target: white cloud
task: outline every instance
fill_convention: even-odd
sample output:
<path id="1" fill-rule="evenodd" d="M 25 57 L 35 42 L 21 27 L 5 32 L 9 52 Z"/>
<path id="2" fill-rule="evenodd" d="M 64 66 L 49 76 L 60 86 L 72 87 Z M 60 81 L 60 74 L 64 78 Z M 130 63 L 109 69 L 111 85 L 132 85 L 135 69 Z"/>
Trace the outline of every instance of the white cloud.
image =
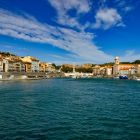
<path id="1" fill-rule="evenodd" d="M 33 17 L 30 17 L 26 18 L 1 9 L 0 12 L 0 34 L 9 36 L 14 37 L 20 39 L 26 40 L 31 42 L 35 42 L 47 44 L 47 43 L 65 50 L 73 54 L 78 58 L 76 59 L 81 59 L 84 61 L 89 61 L 95 63 L 95 62 L 100 63 L 104 62 L 111 61 L 112 57 L 112 56 L 106 54 L 102 51 L 98 49 L 98 48 L 93 42 L 94 35 L 83 31 L 79 31 L 79 32 L 74 30 L 60 27 L 55 27 L 50 25 L 44 24 L 43 24 L 38 21 Z"/>
<path id="2" fill-rule="evenodd" d="M 67 11 L 73 9 L 77 10 L 77 13 L 85 13 L 89 11 L 90 9 L 90 5 L 88 1 L 89 0 L 66 0 L 68 1 L 64 0 L 49 0 L 50 4 L 55 8 L 56 8 L 56 9 L 58 13 L 59 14 L 64 15 L 62 14 L 66 14 Z"/>
<path id="3" fill-rule="evenodd" d="M 95 16 L 96 22 L 94 25 L 94 28 L 100 28 L 107 29 L 114 26 L 124 26 L 124 24 L 122 22 L 122 18 L 119 13 L 118 13 L 116 9 L 110 8 L 102 8 L 104 9 L 99 9 L 96 14 Z"/>
<path id="4" fill-rule="evenodd" d="M 131 11 L 132 9 L 133 11 L 133 7 L 131 6 L 126 6 L 125 8 L 124 6 L 124 11 L 127 12 Z"/>
<path id="5" fill-rule="evenodd" d="M 80 14 L 86 13 L 90 11 L 90 4 L 88 0 L 66 0 L 68 1 L 64 0 L 49 0 L 50 4 L 56 9 L 57 13 L 57 22 L 63 25 L 67 25 L 71 27 L 75 27 L 80 28 L 81 26 L 77 19 L 77 18 L 79 15 Z M 77 14 L 77 17 L 71 17 L 68 15 L 68 11 L 73 9 L 74 9 L 75 9 Z"/>
<path id="6" fill-rule="evenodd" d="M 132 1 L 122 0 L 115 0 L 115 4 L 121 9 L 126 12 L 131 11 L 133 8 L 131 4 L 133 1 L 133 0 Z"/>
<path id="7" fill-rule="evenodd" d="M 128 50 L 126 51 L 124 56 L 121 56 L 121 60 L 124 61 L 128 61 L 126 62 L 131 61 L 129 62 L 133 61 L 138 60 L 140 59 L 140 54 L 136 53 L 136 51 L 134 50 Z"/>

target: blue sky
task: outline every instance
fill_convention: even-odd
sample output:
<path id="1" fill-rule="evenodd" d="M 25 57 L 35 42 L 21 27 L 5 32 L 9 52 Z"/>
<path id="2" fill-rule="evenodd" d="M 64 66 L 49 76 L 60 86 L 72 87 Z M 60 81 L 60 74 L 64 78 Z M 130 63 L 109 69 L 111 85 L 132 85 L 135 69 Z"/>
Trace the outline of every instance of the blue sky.
<path id="1" fill-rule="evenodd" d="M 16 54 L 21 56 L 30 55 L 38 58 L 42 61 L 53 62 L 58 64 L 65 63 L 98 63 L 111 62 L 115 56 L 120 56 L 122 61 L 132 61 L 136 59 L 140 59 L 140 15 L 139 16 L 140 10 L 138 7 L 140 6 L 140 0 L 22 0 L 24 1 L 16 0 L 0 0 L 0 51 L 9 51 Z"/>

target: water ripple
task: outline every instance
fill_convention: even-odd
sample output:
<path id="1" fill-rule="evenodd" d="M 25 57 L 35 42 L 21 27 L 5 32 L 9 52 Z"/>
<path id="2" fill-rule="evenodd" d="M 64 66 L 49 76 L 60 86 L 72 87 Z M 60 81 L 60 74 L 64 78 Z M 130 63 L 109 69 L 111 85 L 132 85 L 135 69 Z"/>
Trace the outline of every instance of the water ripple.
<path id="1" fill-rule="evenodd" d="M 51 80 L 46 80 L 9 82 L 1 82 L 0 85 L 0 140 L 49 140 L 90 140 L 133 140 L 140 140 L 140 135 L 139 131 L 140 129 L 140 96 L 139 92 L 140 90 L 140 86 L 139 82 L 131 81 L 124 81 L 104 79 L 80 79 L 76 80 L 70 79 L 49 79 Z"/>

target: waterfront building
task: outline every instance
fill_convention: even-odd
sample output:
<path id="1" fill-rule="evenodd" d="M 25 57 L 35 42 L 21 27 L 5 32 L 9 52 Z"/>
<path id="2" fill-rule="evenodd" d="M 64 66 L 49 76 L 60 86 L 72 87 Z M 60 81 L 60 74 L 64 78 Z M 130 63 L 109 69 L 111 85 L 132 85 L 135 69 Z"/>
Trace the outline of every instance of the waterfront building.
<path id="1" fill-rule="evenodd" d="M 21 72 L 21 62 L 14 62 L 14 68 L 16 72 Z"/>
<path id="2" fill-rule="evenodd" d="M 135 70 L 134 68 L 136 75 L 140 76 L 140 64 L 136 64 L 135 66 Z"/>
<path id="3" fill-rule="evenodd" d="M 13 61 L 9 60 L 9 64 L 8 69 L 9 72 L 24 72 L 25 70 L 25 65 L 20 61 Z"/>
<path id="4" fill-rule="evenodd" d="M 0 58 L 0 72 L 3 72 L 3 60 L 4 59 Z"/>
<path id="5" fill-rule="evenodd" d="M 9 64 L 8 60 L 0 58 L 0 72 L 8 72 Z"/>
<path id="6" fill-rule="evenodd" d="M 105 76 L 106 74 L 106 67 L 100 67 L 100 75 Z"/>
<path id="7" fill-rule="evenodd" d="M 25 68 L 25 72 L 31 72 L 32 71 L 31 64 L 30 62 L 24 62 Z"/>
<path id="8" fill-rule="evenodd" d="M 131 64 L 126 64 L 128 65 L 124 64 L 122 65 L 120 65 L 119 74 L 122 75 L 130 75 L 135 74 L 134 71 L 134 66 Z"/>
<path id="9" fill-rule="evenodd" d="M 39 72 L 39 60 L 33 57 L 29 56 L 24 56 L 26 57 L 22 57 L 21 59 L 24 63 L 29 62 L 27 63 L 31 63 L 31 71 L 34 72 Z"/>
<path id="10" fill-rule="evenodd" d="M 21 71 L 21 72 L 25 72 L 25 68 L 26 68 L 24 63 L 21 61 L 21 69 L 20 67 Z"/>
<path id="11" fill-rule="evenodd" d="M 32 72 L 39 72 L 39 60 L 33 60 L 31 64 L 32 66 L 31 65 Z"/>
<path id="12" fill-rule="evenodd" d="M 46 63 L 45 71 L 48 72 L 54 72 L 55 70 L 55 68 L 52 63 Z"/>
<path id="13" fill-rule="evenodd" d="M 120 61 L 119 57 L 115 57 L 114 61 L 115 59 L 115 63 L 113 67 L 113 74 L 115 75 L 119 75 L 119 67 Z"/>
<path id="14" fill-rule="evenodd" d="M 111 76 L 113 73 L 113 67 L 111 66 L 107 66 L 105 69 L 105 75 L 107 76 Z"/>
<path id="15" fill-rule="evenodd" d="M 39 71 L 42 72 L 46 72 L 46 67 L 47 67 L 46 63 L 40 62 L 39 65 Z"/>
<path id="16" fill-rule="evenodd" d="M 133 64 L 127 63 L 129 64 L 125 63 L 127 64 L 121 64 L 120 61 L 119 57 L 115 57 L 114 61 L 115 59 L 115 63 L 113 67 L 113 74 L 116 75 L 131 75 L 135 74 L 135 65 Z"/>
<path id="17" fill-rule="evenodd" d="M 12 72 L 16 71 L 19 67 L 19 63 L 16 67 L 14 65 L 14 61 L 8 60 L 9 63 L 8 68 L 8 72 Z M 15 69 L 16 69 L 16 70 L 15 71 Z"/>
<path id="18" fill-rule="evenodd" d="M 0 71 L 5 72 L 17 71 L 17 72 L 21 71 L 21 64 L 22 66 L 21 61 L 19 58 L 19 57 L 14 56 L 10 56 L 8 57 L 3 57 L 1 58 L 0 67 Z"/>
<path id="19" fill-rule="evenodd" d="M 96 64 L 93 68 L 93 75 L 96 75 L 94 76 L 98 75 L 102 74 L 100 73 L 101 69 L 101 66 L 97 65 Z"/>
<path id="20" fill-rule="evenodd" d="M 23 62 L 21 61 L 20 57 L 15 56 L 12 56 L 4 58 L 8 61 L 8 72 L 20 72 L 23 71 L 21 72 L 25 71 L 25 66 Z"/>

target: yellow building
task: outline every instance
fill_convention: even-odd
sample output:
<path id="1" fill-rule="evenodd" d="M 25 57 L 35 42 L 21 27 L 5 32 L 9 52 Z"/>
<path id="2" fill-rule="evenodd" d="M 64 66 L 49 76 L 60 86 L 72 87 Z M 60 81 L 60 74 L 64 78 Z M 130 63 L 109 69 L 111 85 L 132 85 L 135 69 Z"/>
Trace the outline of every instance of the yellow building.
<path id="1" fill-rule="evenodd" d="M 40 62 L 39 65 L 39 71 L 42 72 L 46 72 L 46 67 L 47 67 L 46 63 Z"/>
<path id="2" fill-rule="evenodd" d="M 31 67 L 31 63 L 29 62 L 24 62 L 25 68 L 25 72 L 31 72 L 32 71 Z"/>
<path id="3" fill-rule="evenodd" d="M 32 72 L 39 72 L 39 60 L 33 57 L 30 56 L 21 57 L 21 59 L 24 63 L 31 63 L 31 70 Z M 30 66 L 28 66 L 29 68 Z M 28 64 L 29 65 L 29 64 Z"/>

